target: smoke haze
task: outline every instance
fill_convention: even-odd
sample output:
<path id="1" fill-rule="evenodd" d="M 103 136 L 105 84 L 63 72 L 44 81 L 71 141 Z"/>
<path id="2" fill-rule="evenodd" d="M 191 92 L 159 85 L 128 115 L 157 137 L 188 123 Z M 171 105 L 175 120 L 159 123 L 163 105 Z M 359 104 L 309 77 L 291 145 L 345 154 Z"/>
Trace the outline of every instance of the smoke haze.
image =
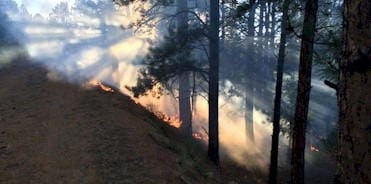
<path id="1" fill-rule="evenodd" d="M 136 9 L 140 6 L 150 8 L 148 3 L 134 3 L 128 7 L 120 8 L 115 6 L 109 1 L 103 1 L 104 7 L 98 14 L 91 5 L 82 4 L 76 5 L 72 1 L 67 1 L 70 13 L 67 20 L 63 15 L 48 16 L 53 7 L 63 1 L 31 1 L 23 0 L 17 2 L 30 9 L 30 13 L 26 18 L 12 12 L 8 12 L 12 25 L 10 29 L 26 49 L 33 61 L 42 64 L 51 71 L 48 75 L 51 80 L 67 80 L 74 83 L 83 84 L 90 80 L 97 80 L 116 87 L 126 94 L 132 95 L 125 87 L 135 85 L 140 67 L 139 63 L 147 53 L 151 43 L 162 39 L 163 30 L 153 27 L 149 28 L 144 32 L 137 32 L 129 28 L 131 24 L 141 17 Z M 243 165 L 265 168 L 269 165 L 270 145 L 272 128 L 269 122 L 271 114 L 257 109 L 253 110 L 254 120 L 255 144 L 247 140 L 246 127 L 243 110 L 244 104 L 243 98 L 236 96 L 229 97 L 224 95 L 220 95 L 220 140 L 222 152 Z M 170 94 L 157 99 L 150 95 L 136 100 L 144 106 L 152 106 L 152 110 L 165 112 L 169 116 L 175 116 L 179 115 L 176 99 Z M 207 127 L 208 107 L 205 98 L 198 96 L 196 102 L 196 106 L 194 114 L 194 131 L 205 134 Z M 316 122 L 323 122 L 322 118 L 334 110 L 321 104 L 313 102 L 311 108 L 321 113 L 314 113 L 317 118 Z M 7 52 L 3 51 L 2 57 L 7 57 L 9 61 L 18 54 L 18 50 L 13 48 Z M 327 94 L 331 93 L 318 81 L 314 80 L 314 89 Z M 276 50 L 272 49 L 267 52 L 272 58 L 275 54 Z M 264 104 L 266 99 L 256 99 L 257 103 Z M 287 140 L 282 139 L 281 145 L 287 145 Z M 42 11 L 42 16 L 33 16 Z M 294 56 L 298 56 L 293 50 Z M 329 95 L 334 97 L 334 93 Z"/>

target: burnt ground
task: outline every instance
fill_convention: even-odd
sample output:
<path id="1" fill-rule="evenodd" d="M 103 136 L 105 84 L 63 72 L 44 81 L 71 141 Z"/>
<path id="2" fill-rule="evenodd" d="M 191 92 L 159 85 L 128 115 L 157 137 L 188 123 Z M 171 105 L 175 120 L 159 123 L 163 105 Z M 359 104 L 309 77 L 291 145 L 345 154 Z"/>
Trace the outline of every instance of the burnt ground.
<path id="1" fill-rule="evenodd" d="M 184 139 L 178 135 L 178 131 L 157 119 L 154 115 L 135 103 L 128 97 L 118 93 L 111 93 L 96 89 L 87 90 L 75 85 L 60 81 L 52 81 L 47 78 L 47 71 L 38 65 L 19 60 L 26 60 L 28 59 L 21 59 L 4 67 L 0 68 L 0 183 L 100 183 L 167 183 L 171 184 L 182 183 L 238 183 L 242 182 L 259 183 L 257 179 L 246 176 L 246 172 L 242 169 L 227 169 L 227 176 L 222 176 L 217 168 L 207 161 L 205 147 L 192 140 Z"/>

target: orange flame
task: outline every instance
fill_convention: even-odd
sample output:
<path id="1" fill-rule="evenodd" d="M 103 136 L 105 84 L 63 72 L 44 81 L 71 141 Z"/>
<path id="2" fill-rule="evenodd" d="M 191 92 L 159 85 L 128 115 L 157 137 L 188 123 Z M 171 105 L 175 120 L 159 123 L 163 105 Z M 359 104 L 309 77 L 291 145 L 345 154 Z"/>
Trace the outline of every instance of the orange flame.
<path id="1" fill-rule="evenodd" d="M 178 117 L 176 116 L 172 117 L 168 117 L 167 120 L 164 121 L 166 122 L 170 125 L 176 128 L 180 128 L 180 127 L 182 123 Z"/>
<path id="2" fill-rule="evenodd" d="M 172 117 L 167 115 L 164 113 L 160 111 L 155 111 L 157 112 L 153 112 L 157 117 L 165 122 L 170 125 L 176 128 L 180 128 L 180 127 L 182 123 L 178 117 L 179 116 L 172 116 Z"/>
<path id="3" fill-rule="evenodd" d="M 99 87 L 100 89 L 106 92 L 108 92 L 113 93 L 114 91 L 113 89 L 105 85 L 101 82 L 96 80 L 92 80 L 88 82 L 88 85 L 93 86 Z"/>

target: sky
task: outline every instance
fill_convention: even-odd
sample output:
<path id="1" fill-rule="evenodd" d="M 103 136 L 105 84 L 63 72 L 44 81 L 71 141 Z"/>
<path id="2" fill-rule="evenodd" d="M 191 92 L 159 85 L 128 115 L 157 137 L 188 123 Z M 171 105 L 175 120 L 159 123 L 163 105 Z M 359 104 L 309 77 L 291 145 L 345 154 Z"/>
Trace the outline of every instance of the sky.
<path id="1" fill-rule="evenodd" d="M 76 0 L 15 0 L 18 4 L 19 5 L 24 4 L 28 10 L 31 14 L 39 13 L 43 15 L 43 16 L 48 15 L 48 14 L 55 5 L 60 2 L 67 2 L 70 4 L 71 4 Z"/>

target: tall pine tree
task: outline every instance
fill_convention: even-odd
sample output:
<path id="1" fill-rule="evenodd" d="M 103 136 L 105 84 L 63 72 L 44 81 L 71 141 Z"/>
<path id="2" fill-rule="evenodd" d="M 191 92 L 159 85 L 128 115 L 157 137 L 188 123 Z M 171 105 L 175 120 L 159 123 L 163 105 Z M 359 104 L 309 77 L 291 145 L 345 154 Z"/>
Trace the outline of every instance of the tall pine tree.
<path id="1" fill-rule="evenodd" d="M 280 121 L 281 105 L 282 93 L 283 73 L 285 56 L 287 35 L 288 15 L 289 3 L 291 2 L 288 0 L 284 0 L 282 8 L 283 12 L 281 23 L 281 33 L 279 51 L 278 59 L 277 64 L 277 74 L 275 94 L 274 104 L 273 119 L 273 128 L 272 143 L 271 154 L 270 165 L 269 184 L 273 184 L 277 183 L 277 177 L 278 155 L 279 138 L 280 130 Z"/>
<path id="2" fill-rule="evenodd" d="M 219 85 L 219 24 L 220 20 L 219 9 L 219 0 L 210 0 L 210 16 L 209 39 L 209 90 L 208 94 L 209 108 L 209 136 L 208 155 L 211 160 L 218 165 L 219 163 L 219 138 L 218 107 Z"/>
<path id="3" fill-rule="evenodd" d="M 369 0 L 344 0 L 344 47 L 343 56 L 340 65 L 340 71 L 338 97 L 339 108 L 340 112 L 339 121 L 340 119 L 339 128 L 340 131 L 339 136 L 340 153 L 338 163 L 339 163 L 340 175 L 338 182 L 346 184 L 349 183 L 369 183 L 371 180 L 371 173 L 370 169 L 371 161 L 370 157 L 371 121 L 370 117 L 371 113 L 371 89 L 370 85 L 371 75 L 371 67 L 370 56 L 371 50 L 369 37 L 371 32 L 370 20 L 371 4 Z"/>
<path id="4" fill-rule="evenodd" d="M 300 53 L 299 76 L 297 96 L 296 101 L 296 105 L 294 118 L 293 133 L 293 139 L 291 163 L 291 179 L 293 184 L 304 184 L 304 170 L 305 158 L 304 160 L 306 138 L 305 136 L 306 132 L 307 124 L 310 95 L 311 85 L 312 60 L 313 56 L 314 44 L 315 30 L 317 18 L 318 0 L 307 0 L 305 7 L 304 19 L 302 35 L 302 39 Z"/>

